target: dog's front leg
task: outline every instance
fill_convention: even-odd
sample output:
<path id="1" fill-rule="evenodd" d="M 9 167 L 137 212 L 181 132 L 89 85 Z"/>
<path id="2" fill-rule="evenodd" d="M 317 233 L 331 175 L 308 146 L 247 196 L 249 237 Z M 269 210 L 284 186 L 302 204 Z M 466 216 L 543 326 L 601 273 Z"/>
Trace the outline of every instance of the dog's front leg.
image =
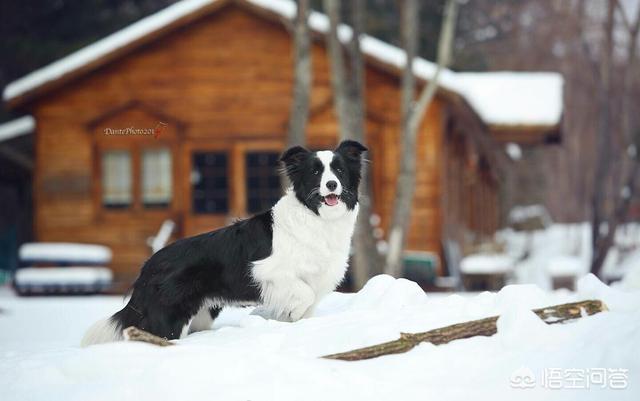
<path id="1" fill-rule="evenodd" d="M 316 301 L 316 295 L 312 288 L 306 283 L 296 277 L 286 276 L 288 277 L 280 277 L 262 283 L 262 298 L 263 306 L 255 309 L 252 314 L 261 316 L 265 318 L 272 318 L 278 320 L 291 322 L 299 320 L 303 317 L 309 316 L 309 312 L 312 308 Z"/>
<path id="2" fill-rule="evenodd" d="M 313 311 L 316 299 L 316 295 L 313 289 L 306 283 L 299 279 L 295 279 L 291 288 L 291 303 L 287 312 L 287 320 L 294 322 L 299 320 L 304 317 L 309 317 Z"/>

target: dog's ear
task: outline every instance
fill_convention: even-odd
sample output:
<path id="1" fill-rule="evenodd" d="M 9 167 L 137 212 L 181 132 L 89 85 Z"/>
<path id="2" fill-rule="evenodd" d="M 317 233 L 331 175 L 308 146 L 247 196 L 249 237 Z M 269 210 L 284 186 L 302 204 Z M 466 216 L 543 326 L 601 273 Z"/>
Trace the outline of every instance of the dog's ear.
<path id="1" fill-rule="evenodd" d="M 339 153 L 348 158 L 355 159 L 359 159 L 363 152 L 369 150 L 365 146 L 360 143 L 356 141 L 350 140 L 343 140 L 336 149 L 336 153 Z"/>
<path id="2" fill-rule="evenodd" d="M 281 162 L 284 163 L 285 167 L 290 167 L 298 164 L 302 161 L 308 156 L 309 152 L 308 150 L 300 146 L 294 146 L 285 151 L 282 155 L 280 159 Z"/>

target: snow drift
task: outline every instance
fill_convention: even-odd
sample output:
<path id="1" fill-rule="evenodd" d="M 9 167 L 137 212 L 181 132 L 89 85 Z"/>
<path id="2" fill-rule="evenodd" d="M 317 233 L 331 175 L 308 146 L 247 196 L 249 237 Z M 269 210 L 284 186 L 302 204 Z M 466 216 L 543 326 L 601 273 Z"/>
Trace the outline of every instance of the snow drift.
<path id="1" fill-rule="evenodd" d="M 125 342 L 97 345 L 82 349 L 78 345 L 82 333 L 97 316 L 108 314 L 122 307 L 122 299 L 116 297 L 35 299 L 21 300 L 0 296 L 0 306 L 5 311 L 0 317 L 0 385 L 3 389 L 3 400 L 161 400 L 165 399 L 266 400 L 419 400 L 432 399 L 445 400 L 556 399 L 560 400 L 637 399 L 640 394 L 640 292 L 624 292 L 607 287 L 592 276 L 581 278 L 576 293 L 563 292 L 547 293 L 532 285 L 506 286 L 501 292 L 472 295 L 427 295 L 412 282 L 387 276 L 374 277 L 358 294 L 332 293 L 321 302 L 314 316 L 294 323 L 282 323 L 250 314 L 251 309 L 229 309 L 223 312 L 211 331 L 196 333 L 176 342 L 178 346 L 161 348 L 146 344 Z M 424 343 L 408 353 L 359 362 L 326 361 L 317 357 L 394 339 L 402 332 L 417 332 L 497 314 L 501 315 L 496 336 L 466 339 L 439 346 Z M 561 325 L 546 325 L 528 310 L 537 307 L 592 298 L 600 299 L 608 305 L 609 311 Z M 554 389 L 543 382 L 551 368 L 567 372 L 607 369 L 627 378 L 627 388 L 615 389 L 610 384 L 579 388 Z"/>

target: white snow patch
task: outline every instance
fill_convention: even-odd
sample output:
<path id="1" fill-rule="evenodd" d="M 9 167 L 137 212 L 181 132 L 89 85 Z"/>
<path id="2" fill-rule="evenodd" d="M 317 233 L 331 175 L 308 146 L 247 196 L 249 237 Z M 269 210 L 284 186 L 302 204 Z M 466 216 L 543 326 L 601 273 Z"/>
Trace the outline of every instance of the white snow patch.
<path id="1" fill-rule="evenodd" d="M 19 257 L 21 261 L 28 262 L 36 261 L 41 262 L 86 263 L 107 264 L 111 261 L 112 253 L 108 247 L 100 245 L 90 244 L 68 243 L 43 242 L 41 243 L 26 243 L 21 246 L 19 250 Z"/>
<path id="2" fill-rule="evenodd" d="M 626 258 L 619 266 L 619 271 L 623 272 L 623 277 L 620 284 L 625 288 L 632 289 L 640 289 L 640 250 L 637 250 Z"/>
<path id="3" fill-rule="evenodd" d="M 533 205 L 521 206 L 517 206 L 512 208 L 509 213 L 509 221 L 512 223 L 523 223 L 529 219 L 538 218 L 546 225 L 550 225 L 552 220 L 546 208 L 543 205 L 535 204 Z"/>
<path id="4" fill-rule="evenodd" d="M 29 115 L 24 116 L 2 124 L 0 124 L 0 142 L 15 138 L 24 135 L 32 133 L 35 129 L 35 121 L 33 117 Z"/>
<path id="5" fill-rule="evenodd" d="M 562 113 L 563 78 L 559 73 L 519 72 L 458 73 L 445 68 L 441 73 L 439 85 L 445 89 L 462 95 L 485 123 L 492 125 L 511 126 L 553 126 L 559 123 Z M 51 81 L 55 80 L 185 16 L 215 2 L 217 0 L 183 0 L 164 9 L 42 68 L 35 71 L 7 85 L 2 96 L 6 102 Z M 361 43 L 364 54 L 393 67 L 403 68 L 407 62 L 404 50 L 367 35 L 362 35 Z M 296 8 L 295 2 L 288 0 L 245 0 L 249 3 L 275 13 L 286 19 L 291 19 L 295 16 Z M 414 62 L 414 74 L 425 81 L 434 78 L 436 64 L 418 57 Z M 310 16 L 309 23 L 312 30 L 326 35 L 329 28 L 328 16 L 314 11 Z M 341 41 L 346 42 L 353 36 L 351 28 L 342 24 L 338 29 L 338 35 Z"/>
<path id="6" fill-rule="evenodd" d="M 516 161 L 521 160 L 522 156 L 522 150 L 521 148 L 518 144 L 511 142 L 505 145 L 505 150 L 508 156 L 514 161 Z"/>
<path id="7" fill-rule="evenodd" d="M 78 284 L 109 283 L 112 279 L 112 274 L 111 270 L 105 267 L 99 267 L 95 266 L 87 267 L 76 266 L 72 267 L 34 267 L 17 269 L 14 279 L 17 285 L 49 285 L 56 284 L 73 285 Z"/>
<path id="8" fill-rule="evenodd" d="M 147 243 L 151 248 L 153 253 L 155 253 L 166 246 L 174 230 L 176 225 L 174 221 L 170 219 L 166 219 L 162 224 L 158 232 L 155 236 L 148 238 Z"/>
<path id="9" fill-rule="evenodd" d="M 486 123 L 493 125 L 516 126 L 525 125 L 538 126 L 552 126 L 558 124 L 562 116 L 563 104 L 563 79 L 561 74 L 549 72 L 487 72 L 485 73 L 456 73 L 453 86 L 464 95 L 472 106 Z"/>
<path id="10" fill-rule="evenodd" d="M 461 261 L 460 268 L 463 273 L 472 274 L 504 273 L 511 271 L 514 265 L 514 261 L 510 256 L 502 254 L 475 254 L 466 257 Z"/>
<path id="11" fill-rule="evenodd" d="M 586 274 L 588 266 L 583 259 L 577 256 L 567 255 L 559 255 L 550 259 L 546 269 L 552 277 L 571 276 L 576 276 Z"/>

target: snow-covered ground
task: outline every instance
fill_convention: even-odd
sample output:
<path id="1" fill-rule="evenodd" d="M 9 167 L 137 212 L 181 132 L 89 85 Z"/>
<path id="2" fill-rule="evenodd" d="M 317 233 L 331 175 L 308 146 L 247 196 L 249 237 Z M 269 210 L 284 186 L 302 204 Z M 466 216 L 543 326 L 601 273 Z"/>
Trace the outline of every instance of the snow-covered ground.
<path id="1" fill-rule="evenodd" d="M 640 292 L 625 292 L 605 286 L 591 275 L 580 279 L 577 292 L 545 292 L 532 285 L 508 286 L 498 293 L 463 295 L 427 295 L 411 282 L 378 275 L 357 294 L 332 293 L 322 301 L 314 317 L 294 323 L 276 322 L 250 314 L 251 309 L 227 309 L 214 324 L 213 330 L 190 335 L 173 347 L 161 348 L 142 343 L 111 343 L 82 349 L 77 346 L 86 327 L 99 317 L 112 313 L 124 305 L 121 297 L 34 298 L 18 299 L 5 292 L 0 295 L 0 383 L 3 400 L 337 400 L 481 400 L 520 399 L 597 400 L 637 400 L 640 396 Z M 405 354 L 389 356 L 361 362 L 328 361 L 318 357 L 397 338 L 400 332 L 417 332 L 500 313 L 497 335 L 467 339 L 440 346 L 424 344 Z M 564 325 L 546 325 L 528 310 L 532 308 L 590 298 L 602 299 L 611 310 Z"/>

